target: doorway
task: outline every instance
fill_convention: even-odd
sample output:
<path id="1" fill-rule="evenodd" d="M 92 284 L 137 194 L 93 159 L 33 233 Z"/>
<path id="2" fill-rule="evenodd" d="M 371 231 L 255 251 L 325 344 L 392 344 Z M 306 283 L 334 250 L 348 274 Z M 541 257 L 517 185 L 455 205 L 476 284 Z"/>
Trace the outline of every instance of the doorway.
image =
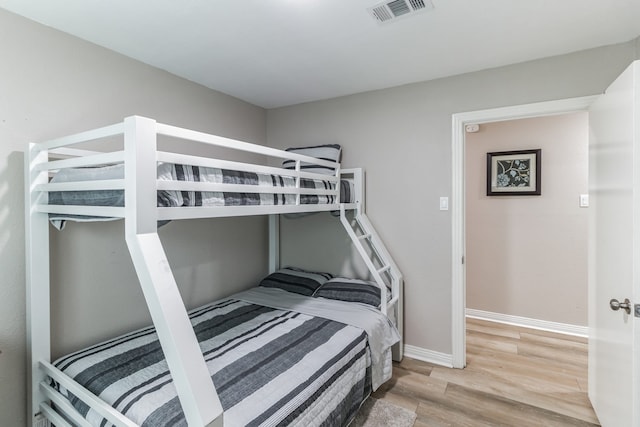
<path id="1" fill-rule="evenodd" d="M 480 124 L 510 120 L 545 116 L 582 111 L 586 111 L 596 97 L 582 97 L 573 99 L 553 101 L 487 110 L 456 114 L 452 118 L 452 187 L 451 202 L 452 218 L 452 363 L 455 368 L 463 368 L 466 364 L 466 295 L 465 234 L 465 127 L 470 124 Z"/>
<path id="2" fill-rule="evenodd" d="M 466 313 L 468 317 L 587 337 L 587 295 L 588 175 L 588 112 L 582 111 L 570 113 L 486 123 L 467 127 L 465 142 L 466 279 Z M 510 165 L 500 177 L 522 187 L 510 187 L 520 193 L 527 187 L 540 190 L 514 196 L 511 192 L 487 193 L 487 153 L 491 153 L 494 167 Z M 522 156 L 524 161 L 513 160 L 513 156 Z M 527 163 L 533 161 L 535 167 L 527 168 Z"/>

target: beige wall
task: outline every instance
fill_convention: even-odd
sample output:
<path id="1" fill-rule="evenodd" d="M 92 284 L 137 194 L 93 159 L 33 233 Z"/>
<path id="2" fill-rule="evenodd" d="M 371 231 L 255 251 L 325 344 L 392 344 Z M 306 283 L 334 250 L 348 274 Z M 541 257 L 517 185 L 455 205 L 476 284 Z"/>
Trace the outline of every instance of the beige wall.
<path id="1" fill-rule="evenodd" d="M 478 133 L 467 133 L 465 139 L 466 171 L 466 272 L 467 308 L 554 322 L 587 326 L 587 237 L 588 209 L 579 207 L 579 195 L 588 193 L 588 112 L 571 114 L 482 124 Z M 486 152 L 517 150 L 542 148 L 542 194 L 538 196 L 486 196 Z"/>
<path id="2" fill-rule="evenodd" d="M 442 79 L 289 107 L 269 110 L 267 117 L 268 144 L 277 147 L 332 142 L 343 144 L 343 167 L 366 167 L 367 175 L 367 212 L 405 276 L 405 343 L 439 353 L 451 354 L 451 212 L 439 210 L 439 196 L 451 196 L 451 130 L 452 114 L 505 106 L 591 95 L 601 93 L 636 57 L 636 42 L 632 42 Z M 289 233 L 283 241 L 283 262 L 302 258 L 303 252 L 329 263 L 336 258 L 332 252 L 308 239 L 301 233 Z M 343 261 L 335 261 L 333 270 L 343 269 Z M 282 228 L 283 234 L 291 230 L 286 223 Z"/>
<path id="3" fill-rule="evenodd" d="M 266 115 L 264 110 L 134 61 L 122 56 L 0 10 L 0 400 L 0 427 L 21 427 L 25 425 L 25 314 L 23 152 L 27 143 L 114 123 L 129 115 L 139 114 L 169 123 L 264 144 Z M 86 225 L 72 224 L 63 232 L 52 232 L 52 280 L 56 290 L 52 297 L 54 351 L 58 354 L 123 330 L 150 322 L 123 239 L 123 222 Z M 161 238 L 169 242 L 167 252 L 186 301 L 191 306 L 251 285 L 266 272 L 266 223 L 263 217 L 171 223 L 160 231 Z"/>

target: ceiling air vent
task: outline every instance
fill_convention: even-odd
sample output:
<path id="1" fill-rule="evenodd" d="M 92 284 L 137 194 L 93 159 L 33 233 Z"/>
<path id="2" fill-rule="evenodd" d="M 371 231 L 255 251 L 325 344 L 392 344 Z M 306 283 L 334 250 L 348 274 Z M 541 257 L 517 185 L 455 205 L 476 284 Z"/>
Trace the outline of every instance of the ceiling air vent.
<path id="1" fill-rule="evenodd" d="M 433 5 L 430 0 L 392 0 L 379 4 L 368 9 L 371 15 L 380 23 L 385 23 L 396 19 L 405 16 L 429 9 L 433 9 Z"/>

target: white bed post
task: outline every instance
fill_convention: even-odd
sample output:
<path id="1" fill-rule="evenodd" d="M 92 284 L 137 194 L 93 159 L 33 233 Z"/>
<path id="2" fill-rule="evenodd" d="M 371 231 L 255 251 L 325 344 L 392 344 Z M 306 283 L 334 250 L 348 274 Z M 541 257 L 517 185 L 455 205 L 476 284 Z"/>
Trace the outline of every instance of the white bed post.
<path id="1" fill-rule="evenodd" d="M 189 426 L 223 427 L 223 410 L 211 379 L 186 310 L 157 232 L 157 160 L 156 121 L 135 116 L 125 119 L 125 228 L 127 244 L 151 315 L 187 421 Z"/>
<path id="2" fill-rule="evenodd" d="M 269 264 L 268 266 L 270 274 L 276 271 L 280 268 L 280 219 L 279 215 L 271 214 L 273 215 L 269 215 Z"/>
<path id="3" fill-rule="evenodd" d="M 26 273 L 26 291 L 27 353 L 27 395 L 28 399 L 27 408 L 27 426 L 48 426 L 48 422 L 40 415 L 40 404 L 49 401 L 39 388 L 39 384 L 46 379 L 46 375 L 39 367 L 39 361 L 43 360 L 49 362 L 51 357 L 50 344 L 50 296 L 49 241 L 48 214 L 35 211 L 35 207 L 38 203 L 38 197 L 47 197 L 47 193 L 33 192 L 34 185 L 48 183 L 48 174 L 46 170 L 38 172 L 34 166 L 48 161 L 48 150 L 41 150 L 38 145 L 31 143 L 25 156 L 25 191 Z"/>

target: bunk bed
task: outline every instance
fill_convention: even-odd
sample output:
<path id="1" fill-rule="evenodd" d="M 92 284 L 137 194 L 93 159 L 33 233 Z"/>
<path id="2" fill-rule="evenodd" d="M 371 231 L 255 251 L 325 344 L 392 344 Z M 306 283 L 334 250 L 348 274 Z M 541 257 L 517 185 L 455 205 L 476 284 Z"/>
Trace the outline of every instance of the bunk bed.
<path id="1" fill-rule="evenodd" d="M 280 150 L 159 123 L 145 117 L 131 116 L 116 124 L 29 146 L 25 159 L 29 426 L 152 425 L 179 425 L 200 426 L 316 424 L 347 425 L 370 392 L 390 377 L 390 346 L 395 343 L 393 358 L 402 358 L 402 275 L 365 214 L 364 172 L 360 169 L 340 169 L 338 146 L 307 147 Z M 66 221 L 95 221 L 125 219 L 125 239 L 154 325 L 51 361 L 49 250 L 49 223 L 61 229 Z M 269 215 L 269 275 L 256 287 L 187 313 L 158 235 L 158 227 L 169 221 L 252 215 Z M 370 272 L 370 281 L 336 278 L 331 275 L 279 266 L 279 214 L 334 212 Z M 204 147 L 197 155 L 188 152 L 189 143 Z M 274 343 L 285 340 L 285 350 Z M 324 353 L 317 361 L 313 353 Z"/>

